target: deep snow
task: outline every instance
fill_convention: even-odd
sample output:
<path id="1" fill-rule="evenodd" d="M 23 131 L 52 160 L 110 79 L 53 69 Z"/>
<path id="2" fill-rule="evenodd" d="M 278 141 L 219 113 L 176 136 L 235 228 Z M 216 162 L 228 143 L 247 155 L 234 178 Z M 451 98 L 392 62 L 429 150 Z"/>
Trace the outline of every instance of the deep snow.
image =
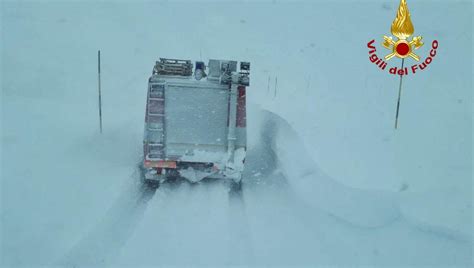
<path id="1" fill-rule="evenodd" d="M 472 2 L 450 2 L 408 1 L 416 33 L 422 35 L 427 43 L 436 38 L 440 43 L 439 54 L 426 71 L 404 81 L 399 131 L 392 128 L 398 79 L 379 72 L 368 60 L 366 42 L 387 35 L 399 1 L 369 2 L 352 1 L 287 3 L 273 2 L 245 3 L 169 3 L 17 2 L 3 1 L 1 5 L 1 114 L 1 263 L 6 266 L 55 264 L 136 265 L 182 264 L 301 265 L 444 266 L 457 265 L 469 267 L 472 257 Z M 248 116 L 249 146 L 246 174 L 241 195 L 228 192 L 227 184 L 216 182 L 166 184 L 154 192 L 140 187 L 136 166 L 140 156 L 147 79 L 157 57 L 200 58 L 223 58 L 252 61 Z M 104 135 L 98 135 L 96 57 L 97 49 L 103 50 Z M 418 54 L 427 55 L 426 45 Z"/>

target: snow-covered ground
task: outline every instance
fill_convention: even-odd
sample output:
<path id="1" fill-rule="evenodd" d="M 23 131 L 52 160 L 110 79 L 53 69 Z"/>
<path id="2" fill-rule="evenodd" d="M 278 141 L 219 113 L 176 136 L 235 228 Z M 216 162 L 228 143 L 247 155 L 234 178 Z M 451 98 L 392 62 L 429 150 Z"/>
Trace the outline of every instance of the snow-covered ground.
<path id="1" fill-rule="evenodd" d="M 399 79 L 381 72 L 368 61 L 366 42 L 388 34 L 399 1 L 223 2 L 121 2 L 31 2 L 1 1 L 1 237 L 0 262 L 4 266 L 37 265 L 130 265 L 204 265 L 411 266 L 469 267 L 473 262 L 472 241 L 472 2 L 408 1 L 416 34 L 422 35 L 428 45 L 433 38 L 439 41 L 438 55 L 426 71 L 404 80 L 399 129 L 395 131 L 392 125 Z M 223 182 L 167 183 L 155 191 L 144 188 L 138 182 L 137 164 L 140 158 L 147 79 L 155 60 L 160 57 L 195 59 L 221 58 L 252 61 L 248 119 L 249 148 L 242 193 L 230 192 Z M 104 133 L 98 134 L 96 56 L 98 48 L 102 50 L 102 69 Z M 419 50 L 419 55 L 428 55 L 426 45 Z"/>

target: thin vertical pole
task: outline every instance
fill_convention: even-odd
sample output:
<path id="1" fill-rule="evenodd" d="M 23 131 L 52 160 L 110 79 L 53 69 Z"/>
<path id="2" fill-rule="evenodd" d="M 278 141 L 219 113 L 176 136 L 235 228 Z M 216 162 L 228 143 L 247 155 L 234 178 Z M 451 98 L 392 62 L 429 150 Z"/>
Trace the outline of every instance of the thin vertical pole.
<path id="1" fill-rule="evenodd" d="M 274 92 L 274 99 L 276 97 L 277 93 L 277 77 L 275 77 Z"/>
<path id="2" fill-rule="evenodd" d="M 397 129 L 398 125 L 399 109 L 400 105 L 401 93 L 402 89 L 402 85 L 403 75 L 400 75 L 399 90 L 398 94 L 398 98 L 396 112 L 395 125 L 395 129 Z M 404 59 L 402 59 L 402 63 L 401 67 L 402 71 L 404 67 Z"/>
<path id="3" fill-rule="evenodd" d="M 99 105 L 99 112 L 100 130 L 101 135 L 102 133 L 102 108 L 101 91 L 101 65 L 100 50 L 98 50 L 98 83 Z"/>
<path id="4" fill-rule="evenodd" d="M 270 91 L 270 76 L 268 76 L 267 92 L 267 95 Z"/>

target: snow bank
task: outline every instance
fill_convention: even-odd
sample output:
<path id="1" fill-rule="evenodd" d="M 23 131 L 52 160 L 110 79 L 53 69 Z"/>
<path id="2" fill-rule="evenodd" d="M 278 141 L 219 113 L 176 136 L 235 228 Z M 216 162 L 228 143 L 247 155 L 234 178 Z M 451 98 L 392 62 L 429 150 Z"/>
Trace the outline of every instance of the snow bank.
<path id="1" fill-rule="evenodd" d="M 384 191 L 366 190 L 355 189 L 342 184 L 330 177 L 321 170 L 308 153 L 302 142 L 296 133 L 289 124 L 274 114 L 267 112 L 265 126 L 273 129 L 275 137 L 274 141 L 271 145 L 278 158 L 278 164 L 280 169 L 288 180 L 288 182 L 298 196 L 313 206 L 324 210 L 332 215 L 357 225 L 369 227 L 379 227 L 390 223 L 400 217 L 396 196 L 394 193 Z"/>
<path id="2" fill-rule="evenodd" d="M 418 193 L 403 193 L 401 196 L 401 209 L 403 216 L 419 228 L 425 231 L 439 234 L 453 239 L 470 242 L 472 243 L 473 237 L 473 226 L 471 214 L 473 209 L 472 196 L 470 189 L 466 189 L 463 191 L 458 191 L 446 189 L 443 191 L 437 191 Z"/>

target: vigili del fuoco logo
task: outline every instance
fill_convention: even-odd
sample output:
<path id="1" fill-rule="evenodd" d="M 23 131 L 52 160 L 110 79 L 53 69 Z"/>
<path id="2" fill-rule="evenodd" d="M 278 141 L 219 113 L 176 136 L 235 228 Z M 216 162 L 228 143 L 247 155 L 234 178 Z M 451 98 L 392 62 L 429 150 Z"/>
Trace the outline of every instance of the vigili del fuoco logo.
<path id="1" fill-rule="evenodd" d="M 411 20 L 406 0 L 401 0 L 399 6 L 396 16 L 391 26 L 391 34 L 396 37 L 395 41 L 392 36 L 383 36 L 383 47 L 390 51 L 382 58 L 376 54 L 377 50 L 375 46 L 375 38 L 366 44 L 369 49 L 369 60 L 381 70 L 384 71 L 388 70 L 389 73 L 395 75 L 400 75 L 399 93 L 398 98 L 395 122 L 395 130 L 398 125 L 398 117 L 403 76 L 405 76 L 418 73 L 427 69 L 432 62 L 436 55 L 438 46 L 438 41 L 433 39 L 429 55 L 425 57 L 423 61 L 420 62 L 420 56 L 416 54 L 416 50 L 424 45 L 422 36 L 411 37 L 414 33 L 414 27 Z M 402 59 L 401 67 L 395 66 L 387 69 L 388 61 L 395 57 Z M 409 67 L 405 67 L 405 59 L 408 58 L 416 62 Z"/>

